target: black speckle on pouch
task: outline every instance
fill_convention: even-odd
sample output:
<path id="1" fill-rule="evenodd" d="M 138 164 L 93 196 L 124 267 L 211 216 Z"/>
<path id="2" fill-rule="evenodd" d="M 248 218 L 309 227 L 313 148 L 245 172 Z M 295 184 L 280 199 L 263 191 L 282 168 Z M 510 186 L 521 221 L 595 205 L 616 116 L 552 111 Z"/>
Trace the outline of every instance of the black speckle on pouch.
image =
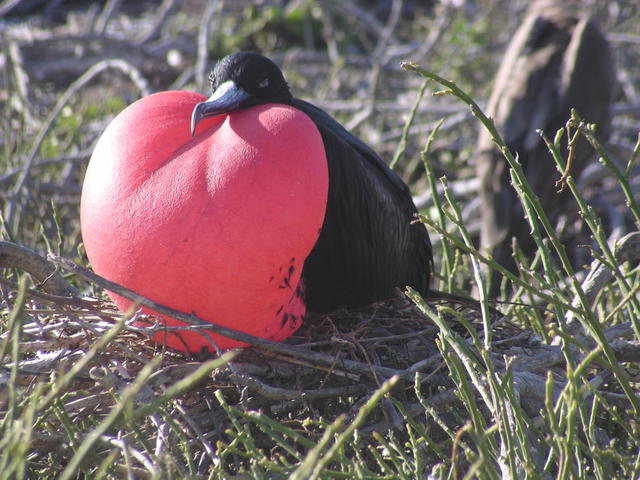
<path id="1" fill-rule="evenodd" d="M 277 272 L 269 277 L 268 283 L 273 283 L 277 278 L 278 282 L 278 289 L 288 289 L 293 290 L 292 285 L 292 279 L 295 272 L 298 267 L 296 261 L 296 257 L 290 257 L 289 264 L 282 265 L 277 268 Z"/>
<path id="2" fill-rule="evenodd" d="M 285 312 L 282 318 L 281 325 L 283 327 L 288 323 L 289 319 L 289 314 Z"/>
<path id="3" fill-rule="evenodd" d="M 288 268 L 287 274 L 286 274 L 278 288 L 280 289 L 284 289 L 286 288 L 291 289 L 291 280 L 292 276 L 295 271 L 295 266 L 291 264 Z M 282 272 L 282 266 L 279 271 Z"/>
<path id="4" fill-rule="evenodd" d="M 281 315 L 279 314 L 283 311 L 284 305 L 281 305 L 278 309 L 276 313 L 276 315 Z"/>

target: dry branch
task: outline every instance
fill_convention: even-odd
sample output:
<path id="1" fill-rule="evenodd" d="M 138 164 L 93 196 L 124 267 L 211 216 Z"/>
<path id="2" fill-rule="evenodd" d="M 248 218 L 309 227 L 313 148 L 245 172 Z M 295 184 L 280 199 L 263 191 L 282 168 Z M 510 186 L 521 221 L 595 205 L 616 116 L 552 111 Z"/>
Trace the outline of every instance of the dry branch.
<path id="1" fill-rule="evenodd" d="M 591 265 L 589 273 L 583 282 L 581 287 L 586 297 L 589 304 L 593 305 L 596 298 L 602 289 L 611 282 L 614 275 L 613 271 L 605 264 L 598 260 L 594 260 Z M 615 251 L 615 256 L 618 263 L 617 268 L 627 261 L 634 261 L 640 259 L 640 232 L 633 232 L 628 234 L 616 242 Z M 568 324 L 574 323 L 575 315 L 573 312 L 568 312 L 566 320 Z M 579 307 L 581 303 L 580 298 L 576 297 L 572 303 L 574 307 Z"/>
<path id="2" fill-rule="evenodd" d="M 66 282 L 56 271 L 56 267 L 41 256 L 35 252 L 25 247 L 9 242 L 0 242 L 0 268 L 16 268 L 28 272 L 46 292 L 53 295 L 64 296 L 76 295 L 77 291 Z"/>

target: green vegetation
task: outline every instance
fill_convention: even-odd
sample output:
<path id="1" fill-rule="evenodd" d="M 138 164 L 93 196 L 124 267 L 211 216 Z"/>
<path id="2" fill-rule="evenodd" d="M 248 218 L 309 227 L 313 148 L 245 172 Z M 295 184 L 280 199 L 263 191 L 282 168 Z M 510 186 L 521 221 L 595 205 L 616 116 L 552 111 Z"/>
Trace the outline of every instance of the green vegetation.
<path id="1" fill-rule="evenodd" d="M 505 147 L 512 178 L 539 249 L 533 260 L 518 255 L 519 273 L 508 272 L 477 249 L 477 228 L 465 208 L 476 192 L 458 189 L 470 177 L 476 128 L 494 128 L 480 107 L 509 31 L 497 29 L 511 2 L 476 2 L 480 11 L 472 16 L 445 6 L 417 12 L 399 20 L 392 32 L 401 47 L 439 27 L 443 32 L 430 51 L 401 69 L 395 56 L 381 66 L 380 78 L 372 77 L 370 57 L 380 39 L 369 22 L 348 17 L 336 2 L 289 2 L 283 10 L 270 5 L 221 6 L 219 28 L 209 41 L 210 59 L 239 48 L 256 48 L 268 53 L 306 48 L 323 57 L 297 63 L 281 55 L 292 89 L 312 98 L 347 124 L 368 104 L 373 112 L 350 126 L 386 156 L 417 192 L 429 189 L 433 202 L 425 206 L 421 219 L 430 229 L 436 260 L 436 288 L 459 296 L 477 292 L 478 308 L 408 294 L 409 299 L 320 319 L 314 328 L 295 335 L 290 352 L 234 352 L 212 359 L 177 354 L 148 343 L 143 331 L 130 323 L 139 313 L 119 314 L 105 297 L 103 286 L 59 267 L 63 279 L 82 293 L 68 302 L 14 265 L 2 264 L 0 316 L 0 478 L 321 478 L 325 479 L 470 478 L 640 478 L 640 267 L 640 214 L 635 166 L 640 148 L 637 111 L 620 115 L 614 140 L 621 149 L 602 144 L 576 112 L 557 136 L 544 138 L 561 173 L 568 154 L 559 148 L 561 135 L 586 137 L 607 173 L 601 185 L 630 234 L 612 243 L 613 216 L 590 203 L 591 190 L 582 190 L 570 176 L 565 180 L 580 211 L 588 260 L 577 266 L 568 262 L 564 237 L 548 222 L 516 159 Z M 204 89 L 190 75 L 181 85 L 178 72 L 169 79 L 142 64 L 111 65 L 85 83 L 68 88 L 86 69 L 62 85 L 27 83 L 29 92 L 21 90 L 16 62 L 11 59 L 2 86 L 3 117 L 0 121 L 0 184 L 3 192 L 0 240 L 22 244 L 44 255 L 56 254 L 88 267 L 79 233 L 78 202 L 83 173 L 96 138 L 116 112 L 144 94 L 145 85 L 134 81 L 139 72 L 153 88 Z M 609 27 L 638 38 L 638 13 L 629 2 L 613 2 L 627 13 Z M 177 32 L 182 21 L 198 28 L 202 13 L 183 10 L 167 16 L 164 32 Z M 492 304 L 487 297 L 486 272 L 492 268 L 503 272 L 502 303 Z M 638 71 L 624 63 L 632 79 L 627 88 L 638 86 Z M 125 28 L 127 21 L 115 16 L 113 29 Z M 620 46 L 620 62 L 635 54 Z M 337 46 L 337 59 L 324 54 Z M 401 57 L 411 61 L 415 50 Z M 427 78 L 426 90 L 415 99 Z M 451 16 L 441 23 L 437 15 Z"/>

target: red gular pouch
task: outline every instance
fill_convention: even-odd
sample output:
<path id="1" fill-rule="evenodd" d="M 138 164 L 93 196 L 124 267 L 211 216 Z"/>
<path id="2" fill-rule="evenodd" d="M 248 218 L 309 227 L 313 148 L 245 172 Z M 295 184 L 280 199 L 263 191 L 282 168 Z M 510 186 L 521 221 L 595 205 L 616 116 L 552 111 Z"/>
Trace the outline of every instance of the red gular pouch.
<path id="1" fill-rule="evenodd" d="M 202 120 L 193 139 L 190 132 L 190 117 L 195 105 L 206 98 L 191 92 L 171 91 L 147 96 L 128 107 L 111 122 L 97 143 L 87 170 L 81 198 L 81 229 L 87 254 L 94 272 L 156 302 L 216 324 L 277 342 L 290 336 L 301 324 L 305 311 L 301 274 L 304 262 L 319 237 L 326 209 L 328 185 L 327 163 L 322 138 L 311 118 L 295 108 L 278 104 L 261 105 Z M 156 333 L 151 340 L 179 350 L 199 351 L 204 347 L 212 350 L 211 342 L 196 331 Z M 206 332 L 221 350 L 244 345 L 240 342 Z M 128 309 L 132 302 L 111 292 L 107 293 L 122 312 Z M 164 316 L 167 326 L 183 326 L 182 322 Z M 145 313 L 158 314 L 145 308 Z"/>

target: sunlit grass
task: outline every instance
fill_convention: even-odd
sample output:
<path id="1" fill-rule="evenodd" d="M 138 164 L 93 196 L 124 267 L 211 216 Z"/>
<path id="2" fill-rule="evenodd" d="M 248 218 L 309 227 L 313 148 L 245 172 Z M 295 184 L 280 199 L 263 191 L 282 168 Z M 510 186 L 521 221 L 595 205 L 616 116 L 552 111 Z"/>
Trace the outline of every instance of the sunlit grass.
<path id="1" fill-rule="evenodd" d="M 458 295 L 478 290 L 482 306 L 482 329 L 475 329 L 461 314 L 445 306 L 434 309 L 412 292 L 408 294 L 438 328 L 438 345 L 443 361 L 442 368 L 455 384 L 455 394 L 442 405 L 433 399 L 448 393 L 430 388 L 429 379 L 421 376 L 383 381 L 363 398 L 347 396 L 334 400 L 332 417 L 308 411 L 301 417 L 280 418 L 276 410 L 251 405 L 249 395 L 240 385 L 232 392 L 211 380 L 211 372 L 230 361 L 233 354 L 198 364 L 178 381 L 167 384 L 155 380 L 163 375 L 162 357 L 150 361 L 131 378 L 117 379 L 102 375 L 100 356 L 130 348 L 121 335 L 127 316 L 107 329 L 96 315 L 90 343 L 82 345 L 83 356 L 69 358 L 47 373 L 25 371 L 25 361 L 35 357 L 33 346 L 25 346 L 24 326 L 27 320 L 47 326 L 41 312 L 32 312 L 26 296 L 27 278 L 11 270 L 5 275 L 19 283 L 15 296 L 3 285 L 4 306 L 0 320 L 0 478 L 203 478 L 201 464 L 209 478 L 333 478 L 337 479 L 458 478 L 637 478 L 640 474 L 640 440 L 637 360 L 618 361 L 606 332 L 609 326 L 631 324 L 631 332 L 624 340 L 635 346 L 640 340 L 640 271 L 633 262 L 619 262 L 616 245 L 608 245 L 601 220 L 586 203 L 570 177 L 566 180 L 597 247 L 592 254 L 611 274 L 611 280 L 593 300 L 584 291 L 583 282 L 567 258 L 563 246 L 512 155 L 505 149 L 513 184 L 525 209 L 539 252 L 534 260 L 516 253 L 520 271 L 514 275 L 477 250 L 461 216 L 461 206 L 444 178 L 437 178 L 431 160 L 431 147 L 439 137 L 439 125 L 431 134 L 421 155 L 435 205 L 420 218 L 429 227 L 437 256 L 439 289 Z M 33 189 L 27 202 L 19 203 L 15 223 L 3 226 L 3 238 L 84 262 L 77 224 L 77 204 L 57 202 Z M 108 97 L 101 103 L 82 105 L 72 99 L 44 138 L 37 158 L 44 161 L 73 153 L 78 146 L 91 147 L 81 130 L 90 122 L 104 120 L 126 105 L 122 97 Z M 504 275 L 503 297 L 511 303 L 498 306 L 510 321 L 531 334 L 536 343 L 515 360 L 496 353 L 486 271 L 497 269 Z M 624 172 L 616 168 L 590 129 L 574 114 L 568 126 L 582 131 L 616 179 L 638 227 L 640 213 L 629 184 L 630 167 L 637 155 L 639 142 Z M 15 134 L 3 146 L 6 170 L 20 167 L 33 144 L 28 132 L 6 128 Z M 494 128 L 473 100 L 456 85 L 414 65 L 413 70 L 434 81 L 441 81 L 446 91 L 468 105 L 486 129 Z M 190 401 L 206 402 L 217 428 L 203 432 L 186 411 Z M 373 413 L 397 412 L 400 422 L 390 433 L 368 428 Z M 62 161 L 36 165 L 38 182 L 63 175 Z M 556 138 L 546 140 L 560 171 L 567 159 Z M 539 361 L 538 377 L 523 371 L 517 362 Z M 543 346 L 558 345 L 560 354 L 547 366 Z M 275 43 L 272 25 L 257 42 Z M 265 24 L 249 14 L 251 32 Z M 460 43 L 471 35 L 476 42 L 480 32 L 460 33 Z M 91 285 L 83 291 L 96 297 L 103 292 Z M 396 161 L 405 156 L 405 144 L 397 147 Z M 207 395 L 193 394 L 205 383 Z M 277 23 L 277 12 L 272 12 L 268 22 Z M 410 395 L 416 402 L 409 408 L 405 397 Z M 98 384 L 99 398 L 89 391 Z M 410 114 L 403 139 L 414 118 Z"/>

